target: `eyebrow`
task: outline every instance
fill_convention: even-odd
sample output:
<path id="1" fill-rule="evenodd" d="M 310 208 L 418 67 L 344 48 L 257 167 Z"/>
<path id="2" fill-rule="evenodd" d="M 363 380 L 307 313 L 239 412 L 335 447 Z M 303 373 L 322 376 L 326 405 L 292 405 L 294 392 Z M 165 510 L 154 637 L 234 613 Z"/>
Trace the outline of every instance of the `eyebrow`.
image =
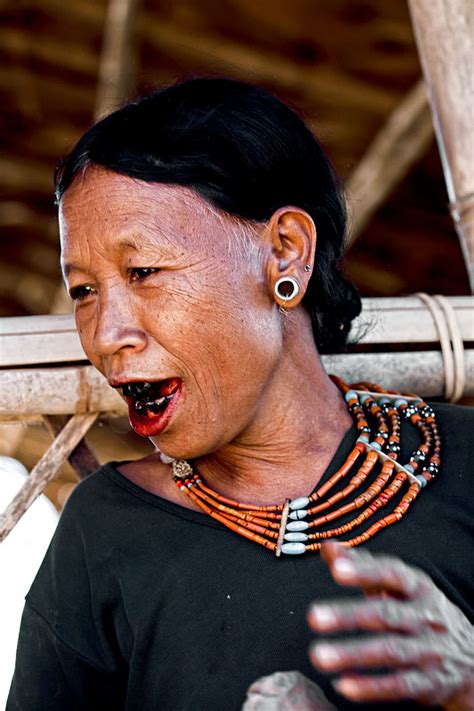
<path id="1" fill-rule="evenodd" d="M 71 271 L 78 271 L 80 270 L 78 266 L 73 263 L 65 263 L 61 268 L 64 279 L 68 276 Z"/>
<path id="2" fill-rule="evenodd" d="M 138 251 L 143 242 L 143 238 L 137 234 L 132 234 L 117 240 L 117 246 L 121 252 L 123 252 L 128 249 Z M 62 272 L 65 279 L 72 271 L 83 271 L 80 266 L 72 262 L 67 262 L 62 267 Z"/>

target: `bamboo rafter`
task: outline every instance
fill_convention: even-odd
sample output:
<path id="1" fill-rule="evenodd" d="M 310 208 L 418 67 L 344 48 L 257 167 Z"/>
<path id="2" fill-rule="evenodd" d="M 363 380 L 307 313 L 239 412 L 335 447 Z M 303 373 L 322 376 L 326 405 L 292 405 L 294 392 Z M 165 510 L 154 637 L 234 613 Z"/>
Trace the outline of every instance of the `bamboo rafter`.
<path id="1" fill-rule="evenodd" d="M 408 93 L 392 113 L 372 142 L 349 179 L 347 185 L 347 194 L 350 211 L 350 227 L 347 244 L 351 246 L 365 228 L 374 214 L 409 171 L 412 166 L 425 153 L 431 142 L 433 135 L 433 124 L 423 81 L 419 81 Z"/>

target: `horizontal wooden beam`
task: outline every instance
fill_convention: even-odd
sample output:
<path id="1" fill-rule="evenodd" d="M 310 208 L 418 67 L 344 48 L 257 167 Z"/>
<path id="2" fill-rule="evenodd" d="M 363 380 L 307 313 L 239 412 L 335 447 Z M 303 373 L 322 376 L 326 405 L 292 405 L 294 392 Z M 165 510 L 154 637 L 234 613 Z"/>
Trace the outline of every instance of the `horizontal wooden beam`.
<path id="1" fill-rule="evenodd" d="M 75 325 L 73 315 L 50 315 L 23 317 L 13 317 L 0 319 L 0 367 L 5 367 L 66 362 L 83 362 L 87 359 L 82 349 Z M 436 327 L 425 305 L 416 297 L 404 297 L 402 298 L 367 298 L 363 300 L 363 313 L 354 321 L 350 339 L 360 345 L 410 343 L 414 348 L 416 343 L 437 343 L 439 339 Z M 464 297 L 447 297 L 455 312 L 462 339 L 466 341 L 474 340 L 473 326 L 474 314 L 474 302 L 469 296 Z"/>
<path id="2" fill-rule="evenodd" d="M 387 389 L 391 389 L 407 393 L 414 392 L 426 398 L 444 396 L 445 386 L 444 366 L 441 351 L 407 351 L 401 352 L 366 353 L 350 353 L 339 355 L 322 356 L 323 363 L 327 372 L 337 374 L 348 382 L 372 381 Z M 466 379 L 463 393 L 463 397 L 474 396 L 474 349 L 465 350 L 465 365 Z"/>
<path id="3" fill-rule="evenodd" d="M 31 369 L 16 369 L 0 371 L 0 420 L 6 421 L 14 419 L 35 417 L 39 415 L 51 415 L 94 412 L 102 412 L 115 416 L 127 414 L 127 408 L 121 397 L 93 367 L 79 365 L 74 367 Z M 322 361 L 327 372 L 335 373 L 350 383 L 365 380 L 380 383 L 383 387 L 404 392 L 415 392 L 425 397 L 443 397 L 445 385 L 442 355 L 439 351 L 400 352 L 366 353 L 352 353 L 322 356 Z M 463 396 L 474 396 L 474 349 L 465 351 L 465 367 L 466 377 Z"/>
<path id="4" fill-rule="evenodd" d="M 106 381 L 88 362 L 80 344 L 72 315 L 44 316 L 0 319 L 0 348 L 1 364 L 5 369 L 0 371 L 0 418 L 46 414 L 52 415 L 101 411 L 125 415 L 126 408 L 118 393 L 109 387 Z M 418 297 L 364 299 L 364 308 L 353 329 L 353 338 L 357 343 L 357 352 L 324 356 L 323 361 L 326 367 L 353 381 L 370 378 L 389 388 L 418 391 L 427 396 L 443 395 L 444 389 L 444 367 L 440 350 L 417 350 L 417 344 L 438 344 L 439 336 L 433 317 Z M 469 346 L 465 352 L 466 378 L 464 395 L 474 394 L 474 350 L 470 344 L 474 339 L 473 319 L 474 301 L 471 297 L 449 297 L 448 302 L 453 309 L 461 340 Z M 390 344 L 406 344 L 402 352 L 390 352 Z M 42 364 L 47 367 L 25 368 L 20 366 Z M 51 367 L 52 363 L 66 363 L 64 367 Z M 379 345 L 378 353 L 371 352 L 373 345 Z"/>
<path id="5" fill-rule="evenodd" d="M 90 412 L 106 412 L 116 415 L 125 415 L 127 411 L 126 406 L 119 394 L 108 385 L 107 381 L 96 369 L 89 365 L 64 367 L 16 369 L 0 370 L 0 418 L 5 420 L 38 415 L 51 415 L 82 414 Z"/>

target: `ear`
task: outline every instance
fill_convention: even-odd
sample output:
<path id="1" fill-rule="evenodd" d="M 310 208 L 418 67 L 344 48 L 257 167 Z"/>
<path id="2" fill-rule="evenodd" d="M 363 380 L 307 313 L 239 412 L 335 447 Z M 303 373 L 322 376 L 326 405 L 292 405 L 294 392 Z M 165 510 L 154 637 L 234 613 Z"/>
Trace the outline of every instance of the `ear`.
<path id="1" fill-rule="evenodd" d="M 280 307 L 292 308 L 298 305 L 304 296 L 313 270 L 316 245 L 316 229 L 313 221 L 308 213 L 297 207 L 288 206 L 279 209 L 274 213 L 267 224 L 268 254 L 266 269 L 268 287 L 273 298 Z M 297 281 L 299 288 L 299 292 L 295 297 L 288 301 L 281 298 L 274 288 L 281 277 L 291 277 Z"/>

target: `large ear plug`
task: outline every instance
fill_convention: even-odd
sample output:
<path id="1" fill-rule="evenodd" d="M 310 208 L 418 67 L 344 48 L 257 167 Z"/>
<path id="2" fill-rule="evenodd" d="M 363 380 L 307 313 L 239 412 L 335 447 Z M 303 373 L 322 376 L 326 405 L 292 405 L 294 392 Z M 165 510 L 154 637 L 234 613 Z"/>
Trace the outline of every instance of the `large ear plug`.
<path id="1" fill-rule="evenodd" d="M 300 291 L 300 286 L 296 278 L 289 276 L 285 276 L 278 279 L 274 286 L 274 290 L 277 297 L 282 300 L 286 302 L 290 301 L 298 295 Z"/>

